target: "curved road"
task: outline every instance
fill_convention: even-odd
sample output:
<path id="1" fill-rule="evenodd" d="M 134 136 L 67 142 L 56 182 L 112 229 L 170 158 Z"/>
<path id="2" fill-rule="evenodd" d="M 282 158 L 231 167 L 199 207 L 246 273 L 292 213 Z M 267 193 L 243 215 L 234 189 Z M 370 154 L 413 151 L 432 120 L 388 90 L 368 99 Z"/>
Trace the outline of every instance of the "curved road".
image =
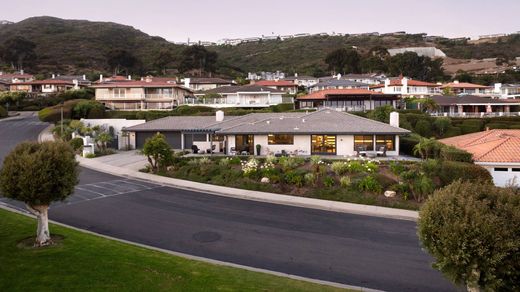
<path id="1" fill-rule="evenodd" d="M 419 247 L 415 222 L 323 211 L 229 198 L 173 188 L 114 176 L 82 168 L 80 182 L 69 202 L 52 205 L 50 213 L 51 219 L 80 228 L 123 239 L 183 253 L 306 277 L 388 291 L 453 291 L 457 289 L 431 267 L 432 259 Z M 0 162 L 17 143 L 25 140 L 35 140 L 46 124 L 40 123 L 35 115 L 27 115 L 18 119 L 0 121 Z M 21 207 L 19 203 L 2 198 L 0 203 Z"/>

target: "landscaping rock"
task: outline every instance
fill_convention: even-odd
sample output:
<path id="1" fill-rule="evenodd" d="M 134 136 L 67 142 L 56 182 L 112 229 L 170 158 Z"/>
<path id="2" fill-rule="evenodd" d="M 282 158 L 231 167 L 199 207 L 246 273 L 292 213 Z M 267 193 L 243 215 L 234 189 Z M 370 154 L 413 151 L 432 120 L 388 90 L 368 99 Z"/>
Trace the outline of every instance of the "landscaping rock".
<path id="1" fill-rule="evenodd" d="M 386 197 L 392 198 L 396 196 L 396 192 L 394 191 L 385 191 L 384 194 L 385 198 Z"/>
<path id="2" fill-rule="evenodd" d="M 261 183 L 270 183 L 270 179 L 268 177 L 264 177 L 261 179 Z"/>

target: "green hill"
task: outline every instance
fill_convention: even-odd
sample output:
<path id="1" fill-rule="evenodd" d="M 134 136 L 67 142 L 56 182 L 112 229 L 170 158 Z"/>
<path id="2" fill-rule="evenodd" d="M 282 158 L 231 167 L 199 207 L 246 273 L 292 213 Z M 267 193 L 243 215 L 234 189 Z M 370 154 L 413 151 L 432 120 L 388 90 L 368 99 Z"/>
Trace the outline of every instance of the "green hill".
<path id="1" fill-rule="evenodd" d="M 169 66 L 173 69 L 178 68 L 180 61 L 180 54 L 185 47 L 173 44 L 160 37 L 151 36 L 130 26 L 107 22 L 94 22 L 82 20 L 67 20 L 50 17 L 32 17 L 17 23 L 0 25 L 0 45 L 12 36 L 22 36 L 36 44 L 37 66 L 33 71 L 44 72 L 77 73 L 108 71 L 107 54 L 110 50 L 119 49 L 129 51 L 137 57 L 141 65 L 141 72 L 152 72 L 154 68 L 153 63 L 161 50 L 169 50 L 175 59 Z M 460 59 L 504 57 L 510 59 L 520 56 L 520 34 L 504 37 L 495 42 L 471 44 L 466 41 L 455 41 L 447 39 L 441 39 L 434 42 L 426 42 L 420 34 L 407 34 L 398 36 L 348 36 L 312 36 L 283 40 L 273 40 L 242 44 L 235 46 L 215 46 L 206 48 L 218 52 L 218 73 L 235 75 L 241 72 L 282 70 L 289 73 L 296 72 L 303 74 L 319 74 L 326 70 L 323 60 L 327 53 L 339 48 L 355 46 L 362 55 L 377 45 L 387 48 L 417 46 L 435 46 L 444 51 L 449 57 Z"/>

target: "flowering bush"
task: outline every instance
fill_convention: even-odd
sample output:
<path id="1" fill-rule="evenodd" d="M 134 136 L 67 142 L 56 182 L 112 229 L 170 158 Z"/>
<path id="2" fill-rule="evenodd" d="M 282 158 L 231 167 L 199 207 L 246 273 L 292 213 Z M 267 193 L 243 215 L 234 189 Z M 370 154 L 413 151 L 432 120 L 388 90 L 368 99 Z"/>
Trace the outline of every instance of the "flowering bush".
<path id="1" fill-rule="evenodd" d="M 378 163 L 379 162 L 373 161 L 366 161 L 364 165 L 367 172 L 372 173 L 373 173 L 377 172 L 379 168 Z"/>
<path id="2" fill-rule="evenodd" d="M 250 158 L 247 162 L 245 161 L 242 162 L 242 166 L 241 166 L 244 176 L 249 177 L 257 173 L 259 166 L 258 160 L 257 160 L 254 158 Z"/>
<path id="3" fill-rule="evenodd" d="M 326 165 L 326 163 L 322 161 L 320 156 L 314 155 L 310 157 L 310 163 L 312 167 L 314 173 L 320 173 L 321 170 L 325 168 L 321 167 Z"/>
<path id="4" fill-rule="evenodd" d="M 357 173 L 365 171 L 366 168 L 365 168 L 361 162 L 357 160 L 353 160 L 348 163 L 348 172 L 353 173 Z"/>
<path id="5" fill-rule="evenodd" d="M 343 187 L 349 187 L 351 184 L 351 178 L 347 176 L 344 176 L 340 178 L 340 185 Z"/>
<path id="6" fill-rule="evenodd" d="M 303 158 L 297 157 L 282 157 L 279 159 L 279 163 L 284 171 L 287 171 L 292 170 L 305 163 L 305 161 Z"/>
<path id="7" fill-rule="evenodd" d="M 378 193 L 382 192 L 382 187 L 378 181 L 371 175 L 367 175 L 363 179 L 359 181 L 357 186 L 360 191 L 365 191 L 369 192 Z"/>

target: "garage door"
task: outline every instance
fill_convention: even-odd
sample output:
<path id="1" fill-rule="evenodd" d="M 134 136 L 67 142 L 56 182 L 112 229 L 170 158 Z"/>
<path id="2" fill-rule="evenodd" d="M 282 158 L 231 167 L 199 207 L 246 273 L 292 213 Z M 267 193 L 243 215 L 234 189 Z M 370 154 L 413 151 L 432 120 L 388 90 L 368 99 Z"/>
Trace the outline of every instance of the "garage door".
<path id="1" fill-rule="evenodd" d="M 181 149 L 181 133 L 179 132 L 162 132 L 163 135 L 165 135 L 167 141 L 170 146 L 174 149 Z M 142 149 L 144 145 L 146 140 L 156 134 L 158 132 L 137 132 L 136 135 L 136 148 L 141 149 Z"/>

